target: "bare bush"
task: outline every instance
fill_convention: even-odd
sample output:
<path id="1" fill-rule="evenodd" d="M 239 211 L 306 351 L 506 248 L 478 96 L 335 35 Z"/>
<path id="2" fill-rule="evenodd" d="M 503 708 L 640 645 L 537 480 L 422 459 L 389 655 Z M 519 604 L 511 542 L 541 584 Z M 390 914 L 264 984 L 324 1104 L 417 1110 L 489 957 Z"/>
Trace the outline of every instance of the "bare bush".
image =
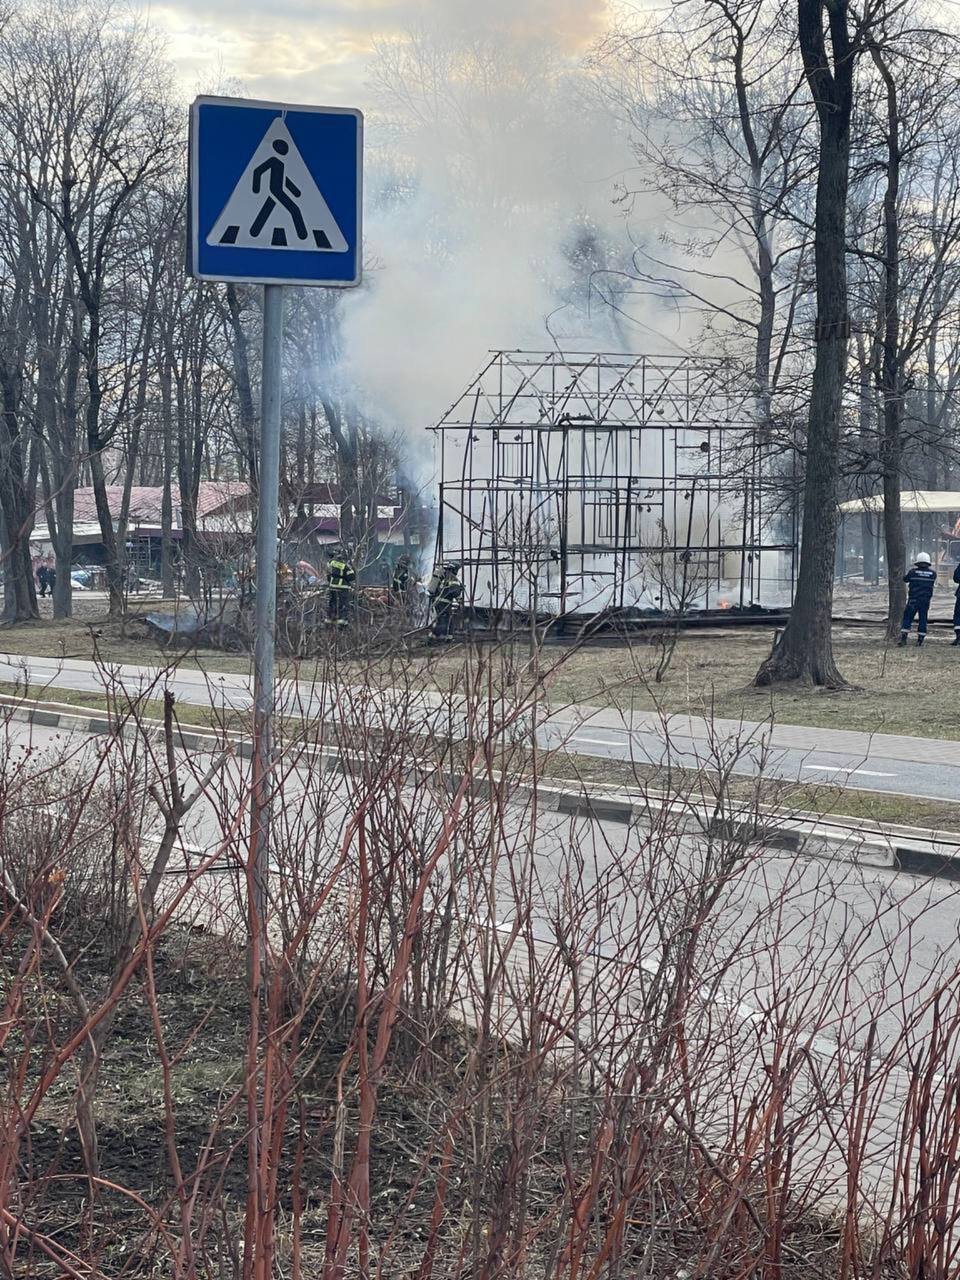
<path id="1" fill-rule="evenodd" d="M 54 739 L 11 719 L 4 727 L 0 799 L 2 1016 L 0 1255 L 3 1274 L 198 1278 L 483 1277 L 829 1277 L 949 1275 L 960 1238 L 956 1226 L 957 898 L 952 886 L 849 863 L 813 862 L 770 846 L 774 820 L 739 771 L 756 742 L 716 737 L 699 770 L 671 768 L 650 784 L 639 760 L 631 790 L 643 821 L 598 821 L 585 810 L 592 789 L 570 787 L 561 810 L 545 770 L 551 754 L 531 741 L 544 675 L 468 652 L 453 693 L 428 692 L 400 659 L 367 683 L 341 677 L 335 662 L 286 696 L 274 801 L 266 980 L 249 970 L 243 939 L 249 863 L 249 767 L 238 740 L 221 726 L 187 747 L 169 701 L 160 727 L 113 690 L 111 735 Z"/>

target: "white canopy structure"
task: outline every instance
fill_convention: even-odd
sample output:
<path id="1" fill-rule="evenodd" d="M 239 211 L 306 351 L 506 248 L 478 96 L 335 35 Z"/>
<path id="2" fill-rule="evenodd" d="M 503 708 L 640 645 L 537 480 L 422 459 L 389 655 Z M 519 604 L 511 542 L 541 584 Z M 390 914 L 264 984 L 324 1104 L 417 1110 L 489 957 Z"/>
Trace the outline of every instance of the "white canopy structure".
<path id="1" fill-rule="evenodd" d="M 912 490 L 900 492 L 901 512 L 918 514 L 953 513 L 960 513 L 960 491 L 925 491 Z M 862 499 L 854 499 L 841 503 L 839 509 L 844 514 L 863 512 L 881 513 L 883 509 L 883 495 L 873 495 Z"/>

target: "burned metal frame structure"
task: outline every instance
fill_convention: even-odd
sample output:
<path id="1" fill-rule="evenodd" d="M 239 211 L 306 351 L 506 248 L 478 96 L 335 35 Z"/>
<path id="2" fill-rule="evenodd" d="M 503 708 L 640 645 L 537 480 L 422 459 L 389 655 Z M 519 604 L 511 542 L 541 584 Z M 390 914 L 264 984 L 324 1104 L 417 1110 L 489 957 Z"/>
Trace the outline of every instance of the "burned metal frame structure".
<path id="1" fill-rule="evenodd" d="M 783 496 L 796 488 L 775 445 L 765 441 L 745 379 L 729 362 L 694 358 L 592 353 L 497 351 L 433 429 L 440 477 L 437 558 L 461 563 L 467 603 L 480 610 L 583 616 L 615 611 L 667 615 L 733 610 L 781 609 L 792 601 L 797 551 L 796 504 Z"/>

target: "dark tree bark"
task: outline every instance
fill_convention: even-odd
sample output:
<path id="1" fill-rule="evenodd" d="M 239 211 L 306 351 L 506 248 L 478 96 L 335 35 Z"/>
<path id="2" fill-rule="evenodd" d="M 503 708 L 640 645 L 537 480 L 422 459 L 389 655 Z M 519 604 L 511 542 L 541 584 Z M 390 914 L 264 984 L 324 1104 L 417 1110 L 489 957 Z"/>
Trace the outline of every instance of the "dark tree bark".
<path id="1" fill-rule="evenodd" d="M 899 214 L 900 170 L 900 127 L 896 82 L 880 50 L 871 44 L 871 55 L 884 83 L 886 106 L 886 178 L 883 206 L 883 312 L 880 386 L 883 407 L 880 452 L 884 502 L 883 521 L 888 591 L 887 637 L 898 637 L 905 600 L 904 574 L 906 556 L 901 509 L 902 457 L 902 431 L 904 400 L 900 345 L 900 237 Z"/>
<path id="2" fill-rule="evenodd" d="M 341 537 L 346 541 L 354 541 L 356 537 L 356 509 L 354 501 L 358 485 L 359 455 L 357 427 L 344 423 L 340 408 L 334 401 L 327 397 L 321 397 L 324 413 L 334 446 L 337 463 L 338 481 L 341 495 L 339 524 Z"/>
<path id="3" fill-rule="evenodd" d="M 32 315 L 36 347 L 37 375 L 35 428 L 39 440 L 38 465 L 46 525 L 55 560 L 55 577 L 52 595 L 54 619 L 66 618 L 72 614 L 72 581 L 74 502 L 78 471 L 78 445 L 80 357 L 77 308 L 73 279 L 69 268 L 64 272 L 61 297 L 56 294 L 53 260 L 61 254 L 61 245 L 48 234 L 44 257 L 32 263 L 34 297 Z M 58 355 L 63 351 L 66 356 L 61 375 Z"/>
<path id="4" fill-rule="evenodd" d="M 155 242 L 145 299 L 145 308 L 138 345 L 139 351 L 139 366 L 129 436 L 127 442 L 120 509 L 117 527 L 118 542 L 123 549 L 124 572 L 128 569 L 126 547 L 132 490 L 139 463 L 147 401 L 148 386 L 154 355 L 154 331 L 157 321 L 157 291 L 167 243 L 159 236 Z"/>
<path id="5" fill-rule="evenodd" d="M 863 512 L 861 516 L 861 535 L 863 554 L 863 577 L 865 583 L 875 585 L 879 583 L 879 563 L 878 544 L 875 527 L 876 517 L 872 512 Z"/>
<path id="6" fill-rule="evenodd" d="M 186 591 L 190 598 L 197 601 L 201 599 L 202 552 L 197 533 L 197 512 L 203 453 L 203 428 L 202 403 L 199 396 L 204 359 L 203 334 L 194 315 L 188 336 L 184 339 L 186 348 L 177 378 L 178 472 L 181 519 L 181 553 Z"/>
<path id="7" fill-rule="evenodd" d="M 72 615 L 72 581 L 70 576 L 73 554 L 74 499 L 77 473 L 77 449 L 79 350 L 72 337 L 67 342 L 68 352 L 61 391 L 62 403 L 58 408 L 56 398 L 57 370 L 55 348 L 46 331 L 44 318 L 40 318 L 37 328 L 44 340 L 38 339 L 38 381 L 37 396 L 39 423 L 45 445 L 40 452 L 40 478 L 48 532 L 55 558 L 55 577 L 53 591 L 53 617 L 58 620 Z"/>
<path id="8" fill-rule="evenodd" d="M 33 522 L 33 510 L 26 473 L 22 426 L 23 362 L 18 354 L 9 361 L 0 355 L 0 419 L 2 426 L 0 437 L 0 550 L 2 554 L 5 589 L 3 619 L 7 624 L 30 620 L 39 616 L 29 543 Z"/>
<path id="9" fill-rule="evenodd" d="M 941 423 L 941 416 L 938 410 L 937 381 L 937 361 L 940 323 L 934 322 L 927 341 L 926 358 L 925 423 L 927 437 L 925 443 L 925 469 L 926 487 L 932 491 L 939 488 L 939 453 L 936 442 Z"/>
<path id="10" fill-rule="evenodd" d="M 249 343 L 243 328 L 239 297 L 236 285 L 230 284 L 226 287 L 227 309 L 231 335 L 231 348 L 239 411 L 241 444 L 247 463 L 249 481 L 254 502 L 256 498 L 258 468 L 258 452 L 257 443 L 258 415 L 254 404 L 249 359 Z"/>
<path id="11" fill-rule="evenodd" d="M 872 472 L 871 463 L 874 449 L 873 430 L 875 398 L 871 363 L 863 333 L 857 335 L 856 343 L 858 359 L 859 445 L 862 461 L 859 467 L 868 479 Z M 872 511 L 866 510 L 861 513 L 860 521 L 863 556 L 863 578 L 865 584 L 877 584 L 879 580 L 879 561 L 877 535 L 877 514 Z"/>
<path id="12" fill-rule="evenodd" d="M 839 689 L 846 684 L 834 661 L 831 631 L 834 563 L 838 523 L 837 498 L 841 417 L 849 334 L 846 250 L 846 226 L 851 122 L 856 58 L 848 27 L 849 0 L 798 0 L 798 33 L 805 74 L 817 109 L 820 137 L 814 229 L 817 304 L 816 349 L 808 422 L 801 552 L 796 596 L 789 621 L 773 654 L 762 664 L 755 681 L 760 687 L 790 681 Z"/>
<path id="13" fill-rule="evenodd" d="M 107 582 L 110 616 L 119 617 L 123 610 L 123 592 L 115 530 L 107 496 L 107 483 L 103 456 L 113 437 L 113 432 L 102 431 L 101 416 L 104 394 L 101 373 L 102 303 L 106 249 L 112 238 L 122 201 L 114 199 L 103 234 L 92 255 L 85 254 L 79 238 L 78 223 L 84 226 L 84 218 L 78 216 L 73 206 L 71 193 L 75 182 L 73 163 L 68 151 L 61 180 L 62 192 L 61 204 L 56 214 L 70 250 L 79 298 L 85 311 L 87 322 L 85 336 L 77 335 L 87 391 L 85 418 L 87 462 L 104 552 L 104 565 Z M 126 197 L 134 188 L 129 183 L 123 192 Z"/>
<path id="14" fill-rule="evenodd" d="M 62 204 L 58 219 L 69 245 L 80 298 L 87 317 L 86 333 L 78 340 L 87 391 L 85 414 L 85 431 L 87 462 L 103 547 L 110 617 L 119 617 L 123 611 L 123 591 L 115 528 L 108 501 L 104 454 L 115 433 L 102 430 L 101 413 L 104 396 L 101 368 L 103 265 L 106 244 L 112 235 L 119 204 L 108 221 L 108 228 L 94 255 L 96 269 L 91 271 L 90 264 L 78 237 L 77 225 L 78 219 L 71 205 L 72 164 L 69 160 L 64 167 Z"/>
<path id="15" fill-rule="evenodd" d="M 734 36 L 733 74 L 740 128 L 751 172 L 750 215 L 756 246 L 756 269 L 759 299 L 759 310 L 754 358 L 754 377 L 760 427 L 768 427 L 771 416 L 771 363 L 776 310 L 776 297 L 770 221 L 764 198 L 766 157 L 762 152 L 757 139 L 748 93 L 748 74 L 745 67 L 747 40 L 743 27 L 731 11 L 725 8 Z"/>
<path id="16" fill-rule="evenodd" d="M 164 351 L 161 358 L 160 380 L 161 396 L 162 464 L 161 521 L 161 588 L 164 599 L 171 599 L 175 593 L 175 582 L 172 533 L 173 525 L 172 497 L 173 446 L 172 373 L 169 362 L 169 353 Z"/>

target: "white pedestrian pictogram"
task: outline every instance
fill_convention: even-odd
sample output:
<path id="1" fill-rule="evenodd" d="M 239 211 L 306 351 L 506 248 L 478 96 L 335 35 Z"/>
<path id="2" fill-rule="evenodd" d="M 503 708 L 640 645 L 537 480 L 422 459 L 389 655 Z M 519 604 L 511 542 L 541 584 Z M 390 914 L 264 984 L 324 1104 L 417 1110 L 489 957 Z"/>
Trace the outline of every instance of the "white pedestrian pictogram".
<path id="1" fill-rule="evenodd" d="M 322 252 L 347 252 L 348 244 L 282 118 L 278 116 L 270 125 L 248 163 L 207 239 L 209 245 Z"/>

